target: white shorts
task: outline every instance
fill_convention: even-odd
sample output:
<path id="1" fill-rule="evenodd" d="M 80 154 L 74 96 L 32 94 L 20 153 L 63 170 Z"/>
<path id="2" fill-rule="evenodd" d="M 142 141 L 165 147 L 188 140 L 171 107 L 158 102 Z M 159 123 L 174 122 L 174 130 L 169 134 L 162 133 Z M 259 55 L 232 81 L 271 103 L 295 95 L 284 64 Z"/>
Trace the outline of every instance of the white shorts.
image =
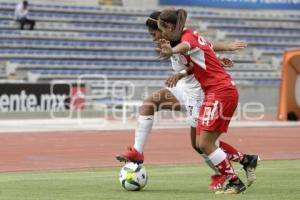
<path id="1" fill-rule="evenodd" d="M 180 104 L 181 106 L 181 110 L 185 112 L 187 115 L 187 123 L 192 127 L 196 128 L 198 120 L 200 107 L 202 103 L 203 99 L 203 95 L 201 94 L 199 94 L 199 98 L 191 97 L 188 96 L 184 91 L 180 85 L 181 84 L 177 84 L 175 87 L 171 88 L 167 87 L 167 88 L 176 98 Z"/>

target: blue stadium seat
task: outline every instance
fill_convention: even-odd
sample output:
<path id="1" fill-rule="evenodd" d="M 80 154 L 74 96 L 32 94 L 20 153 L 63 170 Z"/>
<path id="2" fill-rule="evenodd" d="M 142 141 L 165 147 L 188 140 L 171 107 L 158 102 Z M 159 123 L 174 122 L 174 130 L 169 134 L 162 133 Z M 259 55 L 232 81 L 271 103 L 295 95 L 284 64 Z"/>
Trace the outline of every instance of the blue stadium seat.
<path id="1" fill-rule="evenodd" d="M 150 70 L 149 71 L 143 70 L 140 71 L 128 70 L 85 70 L 34 70 L 30 71 L 34 74 L 51 75 L 63 75 L 67 74 L 72 75 L 93 74 L 113 75 L 120 76 L 127 76 L 125 75 L 132 76 L 157 76 L 166 76 L 170 73 L 169 72 L 161 70 L 162 71 L 154 70 L 156 71 Z"/>
<path id="2" fill-rule="evenodd" d="M 170 62 L 161 62 L 156 59 L 157 53 L 151 50 L 154 46 L 144 24 L 146 17 L 152 10 L 117 8 L 82 6 L 51 4 L 32 4 L 32 17 L 38 19 L 36 31 L 18 31 L 13 20 L 13 15 L 15 3 L 7 2 L 0 5 L 0 48 L 0 58 L 7 59 L 13 64 L 23 69 L 27 68 L 32 74 L 59 75 L 102 74 L 125 77 L 130 76 L 166 76 L 170 68 Z M 233 13 L 228 10 L 207 9 L 192 9 L 188 11 L 196 26 L 200 23 L 208 24 L 210 37 L 215 37 L 215 29 L 226 33 L 225 40 L 238 39 L 244 40 L 250 43 L 249 48 L 239 54 L 226 54 L 236 62 L 235 68 L 228 70 L 237 77 L 258 80 L 268 79 L 267 73 L 273 74 L 271 78 L 277 78 L 276 69 L 271 64 L 272 58 L 282 58 L 282 50 L 300 47 L 300 29 L 296 21 L 300 18 L 300 14 L 278 13 L 269 13 L 247 14 L 240 11 Z M 263 56 L 256 58 L 254 50 L 262 52 Z M 273 20 L 272 16 L 278 16 L 278 20 Z M 255 26 L 256 22 L 260 25 Z"/>
<path id="3" fill-rule="evenodd" d="M 92 61 L 78 60 L 62 60 L 54 59 L 56 60 L 44 59 L 12 59 L 11 62 L 12 63 L 27 65 L 58 65 L 56 66 L 65 65 L 79 65 L 77 66 L 95 65 L 100 67 L 103 66 L 123 66 L 144 67 L 149 67 L 153 66 L 162 67 L 167 67 L 171 64 L 169 62 L 151 61 L 107 61 L 103 60 L 97 61 L 90 60 Z"/>

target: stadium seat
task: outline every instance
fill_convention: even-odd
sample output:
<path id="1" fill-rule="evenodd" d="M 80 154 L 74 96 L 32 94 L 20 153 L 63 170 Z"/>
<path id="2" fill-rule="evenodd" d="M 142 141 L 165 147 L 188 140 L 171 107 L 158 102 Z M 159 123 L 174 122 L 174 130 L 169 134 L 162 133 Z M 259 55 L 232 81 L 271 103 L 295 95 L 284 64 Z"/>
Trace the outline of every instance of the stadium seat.
<path id="1" fill-rule="evenodd" d="M 144 77 L 148 80 L 155 77 L 161 80 L 171 71 L 170 62 L 161 62 L 157 60 L 157 54 L 153 51 L 154 45 L 144 25 L 147 14 L 154 10 L 148 9 L 135 9 L 120 7 L 86 6 L 80 6 L 56 4 L 31 4 L 32 17 L 38 19 L 35 31 L 20 31 L 13 19 L 15 3 L 8 2 L 0 2 L 0 57 L 7 60 L 7 70 L 12 73 L 22 72 L 31 77 L 39 77 L 31 80 L 49 80 L 62 77 L 73 78 L 80 74 L 103 74 L 113 78 L 139 78 Z M 232 69 L 228 69 L 234 79 L 240 82 L 244 79 L 253 83 L 259 80 L 278 80 L 278 66 L 274 66 L 274 61 L 282 58 L 282 51 L 300 46 L 300 40 L 298 36 L 300 32 L 300 27 L 298 22 L 300 15 L 294 12 L 270 12 L 260 13 L 256 11 L 243 11 L 231 12 L 230 10 L 200 9 L 187 8 L 190 16 L 189 24 L 193 27 L 205 28 L 205 38 L 214 41 L 219 32 L 223 34 L 222 40 L 233 40 L 237 39 L 246 41 L 249 45 L 248 49 L 239 53 L 222 53 L 235 61 L 235 65 Z"/>

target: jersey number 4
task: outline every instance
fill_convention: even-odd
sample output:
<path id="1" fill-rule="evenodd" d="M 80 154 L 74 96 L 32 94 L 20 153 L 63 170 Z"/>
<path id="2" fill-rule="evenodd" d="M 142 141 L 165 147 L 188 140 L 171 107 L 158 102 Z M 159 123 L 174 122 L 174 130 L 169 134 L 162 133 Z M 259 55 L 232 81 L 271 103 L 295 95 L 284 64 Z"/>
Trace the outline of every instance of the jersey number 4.
<path id="1" fill-rule="evenodd" d="M 210 122 L 215 118 L 216 111 L 218 110 L 218 106 L 219 102 L 217 101 L 215 101 L 213 105 L 214 106 L 206 106 L 204 107 L 204 111 L 203 116 L 201 122 L 202 120 L 202 125 L 209 126 Z"/>

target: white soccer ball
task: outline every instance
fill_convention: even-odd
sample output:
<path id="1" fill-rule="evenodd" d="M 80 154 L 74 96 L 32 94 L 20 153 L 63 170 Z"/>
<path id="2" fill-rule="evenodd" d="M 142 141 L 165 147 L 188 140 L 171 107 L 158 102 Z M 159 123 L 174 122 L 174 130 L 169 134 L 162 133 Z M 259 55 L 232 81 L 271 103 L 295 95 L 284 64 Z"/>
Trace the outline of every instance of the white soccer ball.
<path id="1" fill-rule="evenodd" d="M 148 179 L 148 177 L 144 166 L 131 162 L 130 163 L 126 163 L 125 166 L 122 167 L 119 175 L 119 179 L 120 183 L 125 190 L 132 191 L 138 191 L 142 189 L 146 186 Z"/>

